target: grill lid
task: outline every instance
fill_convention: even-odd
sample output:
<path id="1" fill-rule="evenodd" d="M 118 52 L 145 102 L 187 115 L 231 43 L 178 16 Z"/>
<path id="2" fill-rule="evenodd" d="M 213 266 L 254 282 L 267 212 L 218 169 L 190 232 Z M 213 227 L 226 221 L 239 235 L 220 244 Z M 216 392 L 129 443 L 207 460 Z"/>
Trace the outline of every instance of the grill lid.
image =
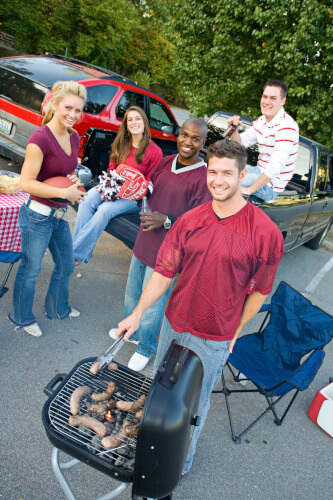
<path id="1" fill-rule="evenodd" d="M 169 495 L 176 487 L 181 477 L 195 423 L 202 383 L 203 371 L 202 363 L 193 351 L 178 345 L 173 341 L 151 385 L 143 411 L 142 421 L 137 440 L 137 450 L 135 460 L 133 484 L 133 495 L 160 498 Z"/>

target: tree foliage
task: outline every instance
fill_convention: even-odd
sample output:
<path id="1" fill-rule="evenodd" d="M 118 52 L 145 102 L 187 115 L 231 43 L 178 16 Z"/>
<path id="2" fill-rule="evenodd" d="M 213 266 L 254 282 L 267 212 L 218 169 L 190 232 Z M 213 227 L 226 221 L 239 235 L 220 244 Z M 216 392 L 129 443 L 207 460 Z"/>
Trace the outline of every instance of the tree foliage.
<path id="1" fill-rule="evenodd" d="M 172 75 L 174 59 L 174 47 L 165 37 L 165 23 L 169 16 L 168 6 L 174 1 L 151 0 L 143 3 L 139 0 L 56 0 L 11 0 L 1 5 L 3 29 L 14 36 L 15 45 L 19 52 L 37 54 L 47 52 L 52 53 L 65 54 L 66 48 L 69 56 L 99 65 L 128 76 L 139 75 L 142 81 L 166 88 L 172 86 Z"/>
<path id="2" fill-rule="evenodd" d="M 333 147 L 331 132 L 333 120 L 333 26 L 332 3 L 320 0 L 189 0 L 185 2 L 177 0 L 174 16 L 168 26 L 177 50 L 176 70 L 192 113 L 201 116 L 211 114 L 219 109 L 254 117 L 259 115 L 259 102 L 264 82 L 276 78 L 286 81 L 290 88 L 286 108 L 298 122 L 302 134 Z"/>

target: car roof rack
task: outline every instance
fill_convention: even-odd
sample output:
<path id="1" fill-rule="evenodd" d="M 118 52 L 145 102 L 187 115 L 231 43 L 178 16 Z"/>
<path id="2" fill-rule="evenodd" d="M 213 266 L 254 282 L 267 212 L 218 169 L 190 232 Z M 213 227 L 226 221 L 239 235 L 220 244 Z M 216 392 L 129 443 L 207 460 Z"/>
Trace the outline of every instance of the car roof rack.
<path id="1" fill-rule="evenodd" d="M 114 79 L 118 79 L 136 86 L 138 85 L 134 81 L 127 78 L 115 72 L 106 69 L 97 65 L 66 56 L 64 56 L 57 54 L 41 54 L 41 57 L 51 58 L 64 60 L 70 62 L 74 64 L 79 64 L 87 67 L 87 66 L 98 70 L 107 74 L 109 76 L 104 76 L 98 77 L 104 79 L 110 79 L 111 76 Z"/>

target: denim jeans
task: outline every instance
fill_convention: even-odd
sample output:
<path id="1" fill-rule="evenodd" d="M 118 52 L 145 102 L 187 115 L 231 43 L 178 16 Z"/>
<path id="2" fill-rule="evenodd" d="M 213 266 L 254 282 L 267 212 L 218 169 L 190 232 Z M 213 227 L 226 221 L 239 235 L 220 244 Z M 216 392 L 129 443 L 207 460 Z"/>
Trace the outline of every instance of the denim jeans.
<path id="1" fill-rule="evenodd" d="M 200 425 L 196 426 L 192 436 L 191 442 L 183 470 L 183 474 L 187 473 L 191 468 L 196 448 L 198 438 L 203 427 L 210 405 L 210 396 L 213 389 L 218 383 L 221 377 L 223 367 L 227 360 L 229 355 L 228 348 L 230 341 L 218 341 L 208 340 L 197 337 L 187 332 L 179 333 L 174 331 L 168 319 L 164 316 L 160 333 L 158 347 L 154 367 L 156 372 L 163 359 L 172 340 L 175 339 L 177 344 L 181 345 L 190 349 L 196 353 L 203 365 L 204 374 L 203 376 L 202 387 L 197 414 L 200 418 Z"/>
<path id="2" fill-rule="evenodd" d="M 259 167 L 253 167 L 246 165 L 247 172 L 243 181 L 240 186 L 246 187 L 250 186 L 258 179 L 262 172 Z M 265 201 L 271 200 L 278 196 L 279 192 L 272 189 L 274 188 L 266 184 L 253 193 L 251 194 Z"/>
<path id="3" fill-rule="evenodd" d="M 20 262 L 14 284 L 13 301 L 9 319 L 19 326 L 28 326 L 36 321 L 32 310 L 35 292 L 35 281 L 41 270 L 41 262 L 48 247 L 55 264 L 45 301 L 45 311 L 48 318 L 52 319 L 57 318 L 62 319 L 68 316 L 70 309 L 68 304 L 69 286 L 70 277 L 75 268 L 73 254 L 71 233 L 68 222 L 61 220 L 56 220 L 52 215 L 46 216 L 32 210 L 24 204 L 20 208 L 18 220 L 22 238 L 21 246 L 22 258 Z"/>
<path id="4" fill-rule="evenodd" d="M 89 190 L 85 199 L 79 206 L 76 222 L 73 233 L 73 242 L 74 258 L 82 262 L 88 263 L 92 255 L 95 246 L 99 237 L 102 233 L 111 219 L 116 216 L 122 213 L 128 213 L 141 211 L 136 202 L 130 202 L 129 200 L 119 199 L 115 201 L 103 201 L 100 194 L 96 191 L 96 187 Z"/>
<path id="5" fill-rule="evenodd" d="M 136 352 L 146 357 L 151 358 L 156 352 L 156 338 L 159 332 L 162 319 L 165 301 L 168 297 L 172 284 L 168 289 L 142 316 L 139 329 L 131 336 L 131 340 L 139 340 Z M 125 297 L 124 318 L 130 315 L 137 304 L 144 288 L 154 270 L 154 269 L 148 266 L 143 263 L 133 255 L 132 258 L 126 288 Z"/>

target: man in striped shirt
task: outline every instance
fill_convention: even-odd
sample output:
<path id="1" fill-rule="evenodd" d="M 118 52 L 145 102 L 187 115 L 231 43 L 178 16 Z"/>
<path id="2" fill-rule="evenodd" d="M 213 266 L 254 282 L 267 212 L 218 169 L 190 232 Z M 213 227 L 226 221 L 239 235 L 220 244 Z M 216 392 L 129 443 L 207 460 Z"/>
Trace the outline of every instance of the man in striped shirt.
<path id="1" fill-rule="evenodd" d="M 242 194 L 247 197 L 254 195 L 265 201 L 274 199 L 279 193 L 283 192 L 286 185 L 292 178 L 297 156 L 299 137 L 299 130 L 296 121 L 284 111 L 284 106 L 288 90 L 286 83 L 278 80 L 272 80 L 265 84 L 261 100 L 261 110 L 262 114 L 245 133 L 239 134 L 238 129 L 243 125 L 239 116 L 230 117 L 227 125 L 237 125 L 235 130 L 230 139 L 237 141 L 247 148 L 258 143 L 259 155 L 258 162 L 256 167 L 247 166 L 247 173 L 241 188 Z"/>

